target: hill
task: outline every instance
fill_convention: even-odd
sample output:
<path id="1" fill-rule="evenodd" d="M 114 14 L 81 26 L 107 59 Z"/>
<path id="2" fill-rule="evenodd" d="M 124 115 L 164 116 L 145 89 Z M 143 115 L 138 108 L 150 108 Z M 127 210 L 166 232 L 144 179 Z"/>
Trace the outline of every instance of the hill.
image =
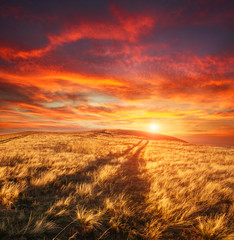
<path id="1" fill-rule="evenodd" d="M 178 138 L 166 135 L 153 133 L 149 132 L 132 130 L 118 129 L 103 129 L 105 130 L 101 130 L 91 131 L 91 133 L 98 134 L 107 134 L 115 136 L 123 136 L 125 135 L 130 137 L 134 136 L 135 137 L 140 137 L 149 140 L 165 140 L 174 141 L 187 142 Z"/>
<path id="2" fill-rule="evenodd" d="M 179 139 L 168 136 L 137 131 L 125 130 L 99 130 L 77 133 L 62 133 L 28 132 L 20 134 L 6 135 L 0 137 L 0 239 L 36 239 L 54 240 L 77 239 L 173 239 L 233 239 L 233 219 L 234 213 L 233 196 L 233 164 L 234 148 L 215 147 L 189 144 Z"/>
<path id="3" fill-rule="evenodd" d="M 178 138 L 166 135 L 153 133 L 149 132 L 132 130 L 120 129 L 104 129 L 102 130 L 96 130 L 81 132 L 57 132 L 29 131 L 11 134 L 8 134 L 0 135 L 0 141 L 9 139 L 18 138 L 29 135 L 34 134 L 78 134 L 82 135 L 82 133 L 88 133 L 93 136 L 102 134 L 120 136 L 120 135 L 124 136 L 125 135 L 131 137 L 131 136 L 144 138 L 150 140 L 167 140 L 174 141 L 187 142 L 183 140 Z"/>

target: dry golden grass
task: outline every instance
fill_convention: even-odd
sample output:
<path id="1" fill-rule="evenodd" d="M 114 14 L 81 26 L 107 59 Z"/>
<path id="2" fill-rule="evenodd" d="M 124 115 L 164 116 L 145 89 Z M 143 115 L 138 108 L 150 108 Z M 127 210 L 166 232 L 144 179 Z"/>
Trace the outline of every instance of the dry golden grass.
<path id="1" fill-rule="evenodd" d="M 176 239 L 213 240 L 234 238 L 233 228 L 234 206 L 233 202 L 234 170 L 234 148 L 194 145 L 161 136 L 155 137 L 151 135 L 131 132 L 106 130 L 80 133 L 61 134 L 55 133 L 29 133 L 1 136 L 0 141 L 0 239 L 42 240 L 103 239 L 121 239 Z"/>

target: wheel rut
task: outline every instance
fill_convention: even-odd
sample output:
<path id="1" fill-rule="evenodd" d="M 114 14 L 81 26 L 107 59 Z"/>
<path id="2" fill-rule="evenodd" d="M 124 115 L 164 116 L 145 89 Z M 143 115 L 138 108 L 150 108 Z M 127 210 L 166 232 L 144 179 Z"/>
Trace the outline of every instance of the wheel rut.
<path id="1" fill-rule="evenodd" d="M 0 140 L 0 144 L 6 143 L 14 140 L 19 139 L 26 137 L 30 135 L 33 135 L 31 134 L 26 134 L 28 135 L 23 135 L 9 138 L 2 140 Z"/>
<path id="2" fill-rule="evenodd" d="M 144 221 L 142 220 L 144 213 L 144 209 L 145 203 L 146 193 L 148 193 L 150 189 L 150 184 L 149 180 L 142 175 L 143 171 L 144 161 L 143 157 L 142 157 L 149 142 L 148 140 L 142 140 L 137 146 L 137 150 L 135 147 L 127 156 L 127 160 L 122 163 L 118 176 L 118 180 L 114 186 L 114 193 L 125 193 L 128 197 L 129 201 L 127 202 L 134 212 L 134 214 L 138 216 L 140 222 L 144 225 Z"/>

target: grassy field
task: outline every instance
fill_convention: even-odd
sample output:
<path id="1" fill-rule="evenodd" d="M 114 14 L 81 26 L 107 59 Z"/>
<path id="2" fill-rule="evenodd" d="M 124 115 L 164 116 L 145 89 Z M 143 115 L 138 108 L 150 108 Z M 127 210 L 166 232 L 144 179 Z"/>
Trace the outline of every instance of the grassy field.
<path id="1" fill-rule="evenodd" d="M 78 133 L 41 133 L 31 132 L 20 134 L 0 136 L 0 239 L 42 240 L 109 239 L 121 240 L 128 239 L 189 239 L 193 240 L 224 239 L 234 239 L 233 226 L 234 207 L 233 203 L 234 171 L 234 148 L 194 145 L 166 136 L 154 135 L 138 132 L 110 130 Z"/>

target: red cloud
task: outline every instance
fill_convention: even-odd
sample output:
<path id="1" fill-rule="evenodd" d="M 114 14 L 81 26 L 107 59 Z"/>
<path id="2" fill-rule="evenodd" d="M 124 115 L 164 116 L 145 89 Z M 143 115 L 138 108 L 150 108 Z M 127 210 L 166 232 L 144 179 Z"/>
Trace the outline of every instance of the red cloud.
<path id="1" fill-rule="evenodd" d="M 62 28 L 59 34 L 48 34 L 47 38 L 51 41 L 46 47 L 39 49 L 33 49 L 29 51 L 23 51 L 17 50 L 7 47 L 0 47 L 0 57 L 7 60 L 15 59 L 19 58 L 26 59 L 36 57 L 41 57 L 50 51 L 66 43 L 73 42 L 86 38 L 97 39 L 103 39 L 124 41 L 135 41 L 138 36 L 145 33 L 153 27 L 154 21 L 152 17 L 141 15 L 143 16 L 139 16 L 125 15 L 120 11 L 112 7 L 112 10 L 117 19 L 116 23 L 98 22 L 94 22 L 88 21 L 84 23 L 80 22 L 74 23 L 74 22 L 69 25 Z"/>

